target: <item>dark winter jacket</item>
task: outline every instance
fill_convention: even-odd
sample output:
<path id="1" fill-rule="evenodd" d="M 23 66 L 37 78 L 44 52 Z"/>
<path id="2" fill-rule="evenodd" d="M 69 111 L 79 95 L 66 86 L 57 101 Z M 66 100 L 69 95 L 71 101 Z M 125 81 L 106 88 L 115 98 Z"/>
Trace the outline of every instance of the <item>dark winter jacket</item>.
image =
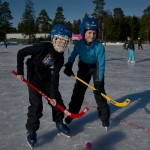
<path id="1" fill-rule="evenodd" d="M 25 57 L 30 56 L 31 56 L 31 59 L 28 58 L 27 64 L 30 69 L 31 71 L 32 69 L 32 74 L 37 76 L 40 82 L 44 82 L 45 83 L 49 81 L 51 82 L 51 98 L 55 98 L 58 90 L 59 82 L 59 73 L 64 63 L 64 57 L 63 53 L 59 53 L 55 51 L 53 46 L 52 43 L 48 42 L 42 42 L 44 43 L 34 44 L 36 45 L 26 47 L 18 51 L 17 56 L 17 73 L 20 75 L 24 75 L 24 61 Z"/>
<path id="2" fill-rule="evenodd" d="M 135 49 L 134 42 L 131 40 L 128 41 L 127 49 L 135 50 L 133 49 Z"/>
<path id="3" fill-rule="evenodd" d="M 141 40 L 140 38 L 138 41 L 138 44 L 139 46 L 142 45 Z"/>

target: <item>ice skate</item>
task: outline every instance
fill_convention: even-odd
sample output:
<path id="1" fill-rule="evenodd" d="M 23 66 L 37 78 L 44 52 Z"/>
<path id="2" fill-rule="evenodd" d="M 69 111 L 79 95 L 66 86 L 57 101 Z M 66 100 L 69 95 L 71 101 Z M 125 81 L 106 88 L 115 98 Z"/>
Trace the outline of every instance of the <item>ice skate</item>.
<path id="1" fill-rule="evenodd" d="M 67 126 L 67 125 L 62 122 L 64 121 L 59 121 L 61 122 L 56 122 L 56 126 L 59 132 L 64 135 L 68 137 L 70 137 L 70 130 Z"/>
<path id="2" fill-rule="evenodd" d="M 104 127 L 107 132 L 109 130 L 109 126 L 106 126 Z"/>
<path id="3" fill-rule="evenodd" d="M 107 132 L 109 129 L 109 123 L 110 125 L 109 121 L 105 122 L 102 122 L 102 125 Z"/>
<path id="4" fill-rule="evenodd" d="M 126 62 L 130 63 L 132 61 L 129 60 Z"/>
<path id="5" fill-rule="evenodd" d="M 26 138 L 28 145 L 30 146 L 31 150 L 37 142 L 37 134 L 34 132 L 29 132 L 28 130 L 27 135 L 27 140 Z"/>

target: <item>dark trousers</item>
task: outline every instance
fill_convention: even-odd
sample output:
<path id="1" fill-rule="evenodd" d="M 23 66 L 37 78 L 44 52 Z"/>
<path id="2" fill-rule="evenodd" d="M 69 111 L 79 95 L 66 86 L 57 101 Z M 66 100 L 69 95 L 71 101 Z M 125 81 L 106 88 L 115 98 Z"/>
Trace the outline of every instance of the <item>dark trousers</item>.
<path id="1" fill-rule="evenodd" d="M 73 94 L 71 98 L 71 102 L 69 104 L 69 111 L 71 111 L 73 113 L 78 113 L 80 111 L 84 98 L 85 93 L 88 87 L 79 81 L 77 79 L 74 87 Z M 87 64 L 80 61 L 78 65 L 79 69 L 77 73 L 77 76 L 83 80 L 88 83 L 90 82 L 91 77 L 93 77 L 93 82 L 98 81 L 99 79 L 99 73 L 98 68 L 96 63 L 94 64 Z M 108 105 L 106 100 L 99 94 L 96 94 L 94 91 L 94 95 L 97 105 L 98 105 L 97 109 L 100 120 L 101 119 L 103 127 L 104 126 L 109 126 L 110 110 L 109 105 Z M 104 94 L 105 92 L 104 88 L 100 90 L 103 91 Z M 104 85 L 104 81 L 102 81 L 103 83 Z"/>
<path id="2" fill-rule="evenodd" d="M 29 87 L 28 86 L 29 96 L 29 100 L 30 106 L 28 108 L 28 112 L 27 117 L 28 117 L 26 125 L 26 129 L 29 131 L 37 131 L 39 129 L 40 125 L 40 119 L 43 115 L 42 110 L 43 112 L 43 108 L 42 95 L 37 92 L 31 88 Z M 48 96 L 50 96 L 50 79 L 48 80 L 39 80 L 39 79 L 35 74 L 31 74 L 33 75 L 30 75 L 29 81 L 36 87 L 40 90 L 45 94 Z M 64 113 L 59 110 L 58 108 L 54 107 L 48 101 L 48 103 L 52 108 L 52 117 L 54 122 L 57 122 L 63 119 L 64 117 Z M 57 103 L 64 107 L 65 108 L 63 101 L 59 92 L 58 90 L 57 98 L 56 99 Z"/>
<path id="3" fill-rule="evenodd" d="M 142 44 L 138 44 L 138 50 L 140 50 L 140 48 L 143 50 Z"/>

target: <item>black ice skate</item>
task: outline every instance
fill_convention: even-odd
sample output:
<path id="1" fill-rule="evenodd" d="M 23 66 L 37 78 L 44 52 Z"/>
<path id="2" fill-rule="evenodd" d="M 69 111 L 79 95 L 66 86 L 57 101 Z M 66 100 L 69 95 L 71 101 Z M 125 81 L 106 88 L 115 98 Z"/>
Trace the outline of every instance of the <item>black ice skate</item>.
<path id="1" fill-rule="evenodd" d="M 64 121 L 59 121 L 61 122 L 56 122 L 56 126 L 59 132 L 62 133 L 62 134 L 68 136 L 66 137 L 70 137 L 70 130 L 67 126 L 67 125 L 62 122 Z"/>
<path id="2" fill-rule="evenodd" d="M 32 149 L 37 142 L 37 134 L 34 132 L 33 131 L 31 132 L 28 131 L 27 134 L 27 142 L 31 148 Z"/>

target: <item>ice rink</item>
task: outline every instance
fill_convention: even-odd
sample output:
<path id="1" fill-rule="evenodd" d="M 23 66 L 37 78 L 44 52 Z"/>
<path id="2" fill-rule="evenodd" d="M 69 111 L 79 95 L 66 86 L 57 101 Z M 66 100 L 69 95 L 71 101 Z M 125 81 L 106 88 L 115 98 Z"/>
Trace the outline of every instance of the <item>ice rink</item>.
<path id="1" fill-rule="evenodd" d="M 51 116 L 51 109 L 46 100 L 43 98 L 44 107 L 43 111 L 44 115 L 41 119 L 41 126 L 37 133 L 38 142 L 34 149 L 39 150 L 86 150 L 85 143 L 88 141 L 92 143 L 92 147 L 90 150 L 150 150 L 150 45 L 143 45 L 144 50 L 138 51 L 137 49 L 137 45 L 135 45 L 136 49 L 135 53 L 136 63 L 132 64 L 127 63 L 129 51 L 124 50 L 122 45 L 105 45 L 106 53 L 105 89 L 108 96 L 118 101 L 123 101 L 127 98 L 131 99 L 131 102 L 129 106 L 122 108 L 117 107 L 110 104 L 111 112 L 110 128 L 108 132 L 102 127 L 97 115 L 96 106 L 92 90 L 89 87 L 86 93 L 83 107 L 89 107 L 89 112 L 82 118 L 74 120 L 70 126 L 71 132 L 71 138 L 68 138 L 62 135 L 58 136 L 56 128 Z M 27 117 L 28 101 L 28 96 L 27 87 L 24 83 L 17 80 L 11 73 L 12 70 L 16 70 L 16 59 L 17 51 L 21 48 L 26 46 L 24 45 L 14 45 L 7 48 L 6 52 L 3 46 L 0 46 L 0 150 L 26 150 L 30 149 L 26 142 L 26 132 L 25 125 Z M 63 72 L 64 68 L 62 68 L 60 75 L 60 86 L 59 88 L 67 108 L 70 100 L 75 80 L 73 77 L 67 77 Z M 73 68 L 75 75 L 77 70 L 77 58 Z M 65 60 L 67 60 L 68 54 L 66 51 L 65 56 Z M 91 85 L 93 85 L 91 80 Z"/>

